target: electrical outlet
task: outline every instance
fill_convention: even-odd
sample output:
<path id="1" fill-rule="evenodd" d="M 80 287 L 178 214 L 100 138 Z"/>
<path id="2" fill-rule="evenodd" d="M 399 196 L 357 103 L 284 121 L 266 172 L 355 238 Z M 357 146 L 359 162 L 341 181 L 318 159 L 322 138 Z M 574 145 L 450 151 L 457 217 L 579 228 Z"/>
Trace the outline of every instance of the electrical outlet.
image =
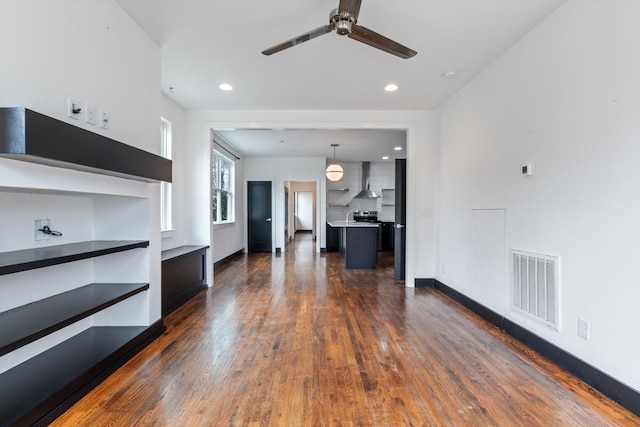
<path id="1" fill-rule="evenodd" d="M 578 321 L 578 336 L 585 339 L 585 340 L 589 340 L 590 338 L 590 322 L 586 321 L 586 320 L 579 318 Z"/>
<path id="2" fill-rule="evenodd" d="M 80 102 L 75 99 L 68 97 L 68 116 L 74 119 L 79 120 L 82 110 L 82 108 Z"/>
<path id="3" fill-rule="evenodd" d="M 108 130 L 109 128 L 109 113 L 105 112 L 106 111 L 101 111 L 100 118 L 100 127 L 105 130 Z"/>
<path id="4" fill-rule="evenodd" d="M 34 241 L 37 243 L 45 242 L 50 239 L 50 235 L 42 232 L 43 231 L 39 231 L 45 227 L 45 226 L 50 227 L 50 218 L 36 218 L 34 221 Z"/>
<path id="5" fill-rule="evenodd" d="M 90 103 L 85 103 L 85 119 L 86 123 L 93 125 L 96 125 L 97 116 L 96 108 L 95 106 L 88 104 Z"/>

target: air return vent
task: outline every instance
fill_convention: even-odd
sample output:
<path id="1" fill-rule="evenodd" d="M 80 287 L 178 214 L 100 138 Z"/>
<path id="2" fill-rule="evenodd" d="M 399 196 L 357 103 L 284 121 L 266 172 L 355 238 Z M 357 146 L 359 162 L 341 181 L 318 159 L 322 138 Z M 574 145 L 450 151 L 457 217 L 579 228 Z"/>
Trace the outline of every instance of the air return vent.
<path id="1" fill-rule="evenodd" d="M 559 259 L 553 256 L 530 253 L 512 249 L 512 306 L 543 322 L 554 329 L 559 330 Z"/>

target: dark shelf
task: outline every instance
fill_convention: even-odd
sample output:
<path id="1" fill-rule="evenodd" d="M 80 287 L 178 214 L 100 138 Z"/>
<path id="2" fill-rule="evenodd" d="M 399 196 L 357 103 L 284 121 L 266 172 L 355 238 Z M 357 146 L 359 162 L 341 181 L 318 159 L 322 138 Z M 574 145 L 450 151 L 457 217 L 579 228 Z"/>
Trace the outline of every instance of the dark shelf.
<path id="1" fill-rule="evenodd" d="M 0 108 L 0 156 L 30 162 L 150 182 L 165 181 L 172 182 L 172 161 L 165 158 L 128 145 L 90 131 L 44 115 L 25 108 Z"/>
<path id="2" fill-rule="evenodd" d="M 9 274 L 71 262 L 138 248 L 148 247 L 149 241 L 89 241 L 84 242 L 8 252 L 0 253 L 0 275 Z"/>
<path id="3" fill-rule="evenodd" d="M 5 426 L 14 424 L 23 425 L 35 424 L 54 409 L 62 405 L 72 396 L 80 392 L 82 387 L 100 377 L 102 373 L 133 349 L 135 339 L 145 332 L 149 327 L 93 327 L 32 358 L 0 375 L 0 425 Z"/>
<path id="4" fill-rule="evenodd" d="M 148 289 L 148 284 L 101 284 L 88 285 L 0 313 L 0 356 L 32 342 L 132 296 Z"/>

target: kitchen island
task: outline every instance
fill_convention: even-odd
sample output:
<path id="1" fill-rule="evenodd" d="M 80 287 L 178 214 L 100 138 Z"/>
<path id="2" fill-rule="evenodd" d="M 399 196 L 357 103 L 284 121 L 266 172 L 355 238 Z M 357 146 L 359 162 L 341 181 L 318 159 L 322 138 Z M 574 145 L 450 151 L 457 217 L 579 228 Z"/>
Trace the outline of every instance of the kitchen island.
<path id="1" fill-rule="evenodd" d="M 379 223 L 343 221 L 331 221 L 327 223 L 332 227 L 340 229 L 339 248 L 340 255 L 344 262 L 347 269 L 372 269 L 377 261 L 377 244 Z"/>

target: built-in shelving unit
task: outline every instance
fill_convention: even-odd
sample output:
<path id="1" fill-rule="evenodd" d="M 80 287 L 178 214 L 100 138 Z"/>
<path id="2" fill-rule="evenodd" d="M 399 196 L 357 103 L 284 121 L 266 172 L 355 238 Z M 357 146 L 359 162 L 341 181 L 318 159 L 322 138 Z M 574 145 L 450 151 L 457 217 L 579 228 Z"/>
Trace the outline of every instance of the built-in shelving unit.
<path id="1" fill-rule="evenodd" d="M 147 182 L 171 181 L 171 161 L 98 134 L 23 108 L 0 108 L 0 161 L 4 172 L 0 178 L 0 220 L 11 224 L 0 241 L 0 278 L 2 282 L 0 301 L 0 426 L 19 425 L 47 425 L 164 331 L 159 302 L 160 285 L 159 281 L 160 261 L 148 248 L 159 247 L 160 232 L 151 232 L 150 224 L 158 209 L 157 201 Z M 65 232 L 61 236 L 45 241 L 34 241 L 34 219 L 42 215 L 51 220 L 52 228 Z"/>
<path id="2" fill-rule="evenodd" d="M 330 192 L 348 192 L 349 190 L 349 188 L 331 188 L 327 190 Z"/>

